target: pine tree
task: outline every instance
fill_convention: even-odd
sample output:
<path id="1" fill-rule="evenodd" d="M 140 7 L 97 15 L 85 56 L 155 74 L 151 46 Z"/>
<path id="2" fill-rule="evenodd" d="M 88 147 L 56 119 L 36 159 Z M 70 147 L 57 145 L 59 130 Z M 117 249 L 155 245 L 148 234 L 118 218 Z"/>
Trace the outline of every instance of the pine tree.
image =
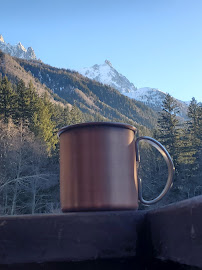
<path id="1" fill-rule="evenodd" d="M 158 126 L 158 136 L 160 141 L 166 148 L 170 154 L 173 159 L 174 164 L 177 169 L 178 169 L 179 165 L 179 151 L 180 145 L 179 138 L 180 134 L 179 125 L 179 121 L 177 118 L 177 114 L 179 111 L 179 109 L 174 99 L 168 94 L 167 94 L 163 102 L 163 105 L 162 112 L 159 113 Z"/>
<path id="2" fill-rule="evenodd" d="M 20 80 L 17 85 L 16 94 L 17 94 L 16 107 L 16 112 L 15 119 L 16 123 L 20 124 L 21 123 L 25 124 L 30 117 L 30 105 L 31 97 L 29 96 L 29 92 L 25 85 L 24 81 L 22 80 Z"/>
<path id="3" fill-rule="evenodd" d="M 52 119 L 53 113 L 52 115 L 53 109 L 52 104 L 47 99 L 47 97 L 38 100 L 38 105 L 37 109 L 34 113 L 32 118 L 32 122 L 30 126 L 31 131 L 33 131 L 35 135 L 36 136 L 41 139 L 45 142 L 47 148 L 48 154 L 51 154 L 51 150 L 54 149 L 57 142 L 56 129 L 56 124 Z"/>
<path id="4" fill-rule="evenodd" d="M 9 82 L 7 77 L 5 76 L 0 83 L 0 114 L 4 122 L 4 123 L 8 123 L 10 117 L 11 118 L 13 116 L 14 110 L 14 104 L 15 94 L 12 87 L 11 83 Z"/>
<path id="5" fill-rule="evenodd" d="M 192 100 L 188 108 L 188 117 L 191 119 L 188 122 L 189 129 L 192 135 L 193 141 L 194 139 L 193 143 L 197 146 L 200 146 L 201 136 L 202 138 L 201 130 L 202 128 L 200 124 L 201 120 L 201 108 L 197 102 L 195 98 L 192 98 Z"/>
<path id="6" fill-rule="evenodd" d="M 61 126 L 59 127 L 63 127 L 71 124 L 71 120 L 69 108 L 66 106 L 63 110 L 61 114 L 61 119 L 60 124 Z"/>
<path id="7" fill-rule="evenodd" d="M 70 117 L 69 124 L 74 124 L 81 123 L 83 120 L 82 112 L 79 110 L 79 108 L 74 105 L 73 106 L 70 112 Z"/>
<path id="8" fill-rule="evenodd" d="M 198 168 L 199 168 L 199 156 L 201 152 L 202 144 L 202 108 L 197 102 L 195 98 L 192 98 L 192 99 L 188 108 L 188 113 L 189 121 L 187 121 L 187 139 L 189 143 L 189 147 L 187 147 L 187 152 L 191 153 L 190 154 L 190 163 L 192 164 L 191 168 L 193 172 Z"/>
<path id="9" fill-rule="evenodd" d="M 27 116 L 30 122 L 30 120 L 31 120 L 34 113 L 35 112 L 37 111 L 39 104 L 39 98 L 37 94 L 33 84 L 31 80 L 28 85 L 28 87 L 26 91 L 26 92 L 28 99 L 27 105 L 29 106 L 29 113 L 28 111 Z"/>

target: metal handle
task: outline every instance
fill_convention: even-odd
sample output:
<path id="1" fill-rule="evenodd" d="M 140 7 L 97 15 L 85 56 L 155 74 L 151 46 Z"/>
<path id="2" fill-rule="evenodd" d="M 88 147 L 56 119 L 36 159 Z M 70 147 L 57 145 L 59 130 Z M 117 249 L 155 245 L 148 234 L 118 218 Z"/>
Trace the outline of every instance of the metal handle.
<path id="1" fill-rule="evenodd" d="M 173 177 L 175 168 L 174 167 L 173 162 L 170 155 L 163 145 L 156 140 L 150 137 L 143 136 L 138 138 L 137 139 L 135 143 L 136 145 L 136 159 L 138 163 L 140 161 L 140 157 L 138 147 L 140 141 L 143 140 L 147 142 L 156 148 L 162 155 L 167 164 L 168 170 L 168 177 L 167 182 L 163 190 L 160 194 L 159 196 L 154 199 L 149 201 L 145 200 L 142 196 L 142 180 L 138 178 L 138 187 L 139 198 L 140 202 L 146 205 L 150 205 L 155 203 L 159 201 L 169 190 L 172 185 L 173 181 Z"/>

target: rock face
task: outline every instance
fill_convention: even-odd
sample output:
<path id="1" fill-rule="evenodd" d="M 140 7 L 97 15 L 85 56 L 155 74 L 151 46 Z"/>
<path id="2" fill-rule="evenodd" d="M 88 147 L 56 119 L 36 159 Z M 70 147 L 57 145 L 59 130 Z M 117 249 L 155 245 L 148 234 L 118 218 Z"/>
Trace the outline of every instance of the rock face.
<path id="1" fill-rule="evenodd" d="M 126 77 L 121 74 L 115 69 L 113 67 L 110 61 L 106 60 L 105 60 L 104 64 L 100 65 L 95 65 L 89 68 L 84 68 L 80 70 L 78 70 L 78 72 L 87 77 L 91 79 L 93 79 L 101 83 L 109 85 L 114 88 L 118 90 L 122 93 L 124 94 L 133 92 L 137 89 Z"/>
<path id="2" fill-rule="evenodd" d="M 30 47 L 29 46 L 27 50 L 20 42 L 16 45 L 13 46 L 8 43 L 5 42 L 4 39 L 2 35 L 0 35 L 0 50 L 7 54 L 11 55 L 11 56 L 28 60 L 37 60 L 34 50 Z"/>
<path id="3" fill-rule="evenodd" d="M 115 69 L 113 67 L 110 61 L 106 60 L 105 59 L 105 63 L 100 65 L 97 64 L 89 68 L 84 68 L 77 71 L 85 76 L 89 78 L 97 81 L 101 83 L 109 85 L 117 90 L 124 95 L 141 102 L 150 107 L 156 111 L 161 111 L 162 107 L 162 102 L 166 95 L 166 93 L 155 88 L 146 87 L 137 89 L 126 77 L 121 74 Z M 179 116 L 185 119 L 187 118 L 187 112 L 188 104 L 180 100 L 175 99 L 176 102 L 180 110 Z"/>
<path id="4" fill-rule="evenodd" d="M 162 107 L 163 100 L 165 99 L 166 93 L 154 88 L 146 87 L 142 88 L 140 88 L 133 92 L 127 93 L 126 95 L 131 98 L 135 99 L 142 102 L 146 105 L 157 111 L 161 111 Z M 185 102 L 174 98 L 175 102 L 179 109 L 179 111 L 178 115 L 183 119 L 187 119 L 187 114 L 188 104 Z"/>

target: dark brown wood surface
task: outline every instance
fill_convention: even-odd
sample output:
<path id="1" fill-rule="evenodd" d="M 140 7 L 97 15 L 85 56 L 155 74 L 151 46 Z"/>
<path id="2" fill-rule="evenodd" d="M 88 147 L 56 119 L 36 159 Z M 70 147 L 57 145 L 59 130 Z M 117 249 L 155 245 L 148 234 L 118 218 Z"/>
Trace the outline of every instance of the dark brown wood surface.
<path id="1" fill-rule="evenodd" d="M 147 217 L 147 225 L 150 231 L 151 242 L 153 247 L 152 254 L 153 257 L 163 260 L 168 260 L 176 262 L 183 264 L 194 266 L 202 268 L 202 195 L 194 198 L 187 200 L 153 211 L 148 212 Z"/>
<path id="2" fill-rule="evenodd" d="M 105 259 L 116 259 L 120 260 L 125 259 L 126 264 L 130 257 L 137 266 L 137 269 L 151 269 L 156 259 L 157 270 L 161 265 L 158 260 L 162 260 L 164 266 L 173 265 L 176 263 L 174 269 L 181 265 L 183 270 L 185 266 L 202 268 L 202 196 L 201 196 L 152 211 L 114 211 L 92 212 L 80 212 L 63 214 L 49 215 L 4 216 L 0 217 L 0 269 L 7 269 L 6 267 L 27 265 L 41 267 L 46 266 L 51 269 L 55 269 L 60 266 L 64 269 L 68 264 L 74 268 L 73 262 L 98 261 Z M 51 265 L 56 266 L 56 268 L 51 268 Z"/>
<path id="3" fill-rule="evenodd" d="M 70 213 L 55 215 L 31 215 L 7 217 L 9 216 L 0 217 L 0 264 L 27 263 L 36 262 L 61 261 L 76 261 L 91 260 L 107 258 L 115 258 L 134 257 L 138 253 L 137 244 L 140 238 L 144 220 L 144 212 L 139 211 L 103 212 Z"/>

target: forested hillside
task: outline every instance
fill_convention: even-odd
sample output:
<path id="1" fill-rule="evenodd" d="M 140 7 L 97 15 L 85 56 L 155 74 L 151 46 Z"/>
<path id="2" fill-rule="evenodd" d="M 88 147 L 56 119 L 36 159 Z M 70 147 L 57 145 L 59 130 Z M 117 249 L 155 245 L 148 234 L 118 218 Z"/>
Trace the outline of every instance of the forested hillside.
<path id="1" fill-rule="evenodd" d="M 17 84 L 12 84 L 5 76 L 0 82 L 0 195 L 0 214 L 19 214 L 49 212 L 59 208 L 59 163 L 57 130 L 63 126 L 84 121 L 83 115 L 75 105 L 69 110 L 69 106 L 63 107 L 52 103 L 46 92 L 40 98 L 31 81 L 27 88 L 21 79 Z"/>
<path id="2" fill-rule="evenodd" d="M 202 104 L 197 102 L 194 97 L 188 108 L 188 121 L 181 123 L 177 117 L 179 109 L 174 99 L 168 94 L 163 102 L 163 108 L 158 117 L 158 124 L 157 129 L 154 130 L 153 136 L 163 144 L 170 154 L 173 160 L 175 168 L 174 184 L 169 193 L 158 205 L 162 205 L 202 194 Z M 149 198 L 157 196 L 163 188 L 167 176 L 167 168 L 165 162 L 159 154 L 149 147 L 147 147 L 143 152 L 142 162 L 140 165 L 140 175 L 142 174 L 145 195 Z"/>
<path id="3" fill-rule="evenodd" d="M 100 119 L 95 119 L 91 115 L 83 113 L 79 108 L 74 105 L 70 108 L 68 105 L 62 106 L 51 102 L 49 95 L 46 93 L 39 95 L 33 85 L 32 81 L 28 82 L 28 86 L 20 79 L 17 84 L 12 84 L 5 75 L 0 82 L 0 192 L 1 196 L 0 203 L 0 214 L 16 214 L 37 213 L 58 211 L 59 207 L 59 142 L 57 136 L 57 131 L 64 126 L 81 122 L 110 120 L 100 116 Z M 149 129 L 145 129 L 149 135 Z"/>
<path id="4" fill-rule="evenodd" d="M 44 84 L 62 98 L 71 104 L 75 104 L 84 112 L 89 113 L 92 115 L 99 114 L 115 122 L 126 122 L 135 125 L 142 125 L 152 129 L 156 125 L 157 115 L 154 111 L 140 102 L 131 99 L 123 95 L 117 90 L 108 86 L 87 78 L 79 74 L 79 73 L 68 70 L 55 68 L 36 61 L 28 61 L 21 59 L 16 59 L 17 61 L 26 71 L 31 73 L 33 77 L 38 79 L 43 84 Z"/>
<path id="5" fill-rule="evenodd" d="M 120 121 L 137 125 L 134 121 L 127 117 L 118 119 L 111 115 L 112 109 L 107 103 L 123 105 L 121 98 L 114 89 L 109 88 L 108 95 L 108 101 L 104 96 L 105 86 L 85 80 L 91 87 L 95 87 L 96 95 L 84 84 L 85 78 L 81 77 L 81 81 L 78 82 L 79 74 L 71 72 L 70 81 L 76 76 L 75 80 L 79 87 L 94 98 L 92 106 L 83 104 L 83 99 L 74 101 L 76 91 L 73 90 L 72 98 L 67 103 L 53 102 L 52 92 L 39 92 L 32 80 L 25 82 L 17 78 L 10 80 L 2 73 L 0 81 L 0 214 L 5 215 L 52 212 L 59 211 L 60 207 L 59 198 L 59 142 L 57 136 L 58 129 L 66 125 L 82 122 L 97 121 Z M 162 110 L 156 118 L 157 125 L 152 129 L 139 125 L 140 134 L 152 136 L 157 139 L 167 148 L 173 159 L 176 170 L 173 186 L 169 194 L 158 204 L 162 205 L 202 194 L 202 119 L 202 106 L 193 98 L 188 109 L 188 122 L 180 123 L 178 119 L 178 108 L 171 96 L 167 95 L 164 101 Z M 147 199 L 153 198 L 160 193 L 165 183 L 167 170 L 166 165 L 161 156 L 152 148 L 147 145 L 141 145 L 141 160 L 139 168 L 139 173 L 143 181 L 144 195 Z M 67 80 L 66 71 L 60 73 L 52 71 L 48 76 L 63 76 Z M 103 101 L 103 108 L 109 107 L 108 113 L 104 109 L 94 110 L 93 106 L 99 106 Z M 117 115 L 123 109 L 114 109 Z M 135 104 L 128 107 L 135 110 Z M 141 104 L 137 110 L 141 111 Z M 105 111 L 104 115 L 99 112 Z M 82 95 L 79 91 L 78 87 L 77 92 Z"/>
<path id="6" fill-rule="evenodd" d="M 13 83 L 17 83 L 19 80 L 23 80 L 26 85 L 28 85 L 31 80 L 36 90 L 39 95 L 40 96 L 45 93 L 49 96 L 51 102 L 62 106 L 67 103 L 65 100 L 63 100 L 44 85 L 41 84 L 38 80 L 33 78 L 30 72 L 26 72 L 16 61 L 15 58 L 14 58 L 9 55 L 5 54 L 0 50 L 0 76 L 1 78 L 5 76 L 7 76 L 9 80 Z"/>

